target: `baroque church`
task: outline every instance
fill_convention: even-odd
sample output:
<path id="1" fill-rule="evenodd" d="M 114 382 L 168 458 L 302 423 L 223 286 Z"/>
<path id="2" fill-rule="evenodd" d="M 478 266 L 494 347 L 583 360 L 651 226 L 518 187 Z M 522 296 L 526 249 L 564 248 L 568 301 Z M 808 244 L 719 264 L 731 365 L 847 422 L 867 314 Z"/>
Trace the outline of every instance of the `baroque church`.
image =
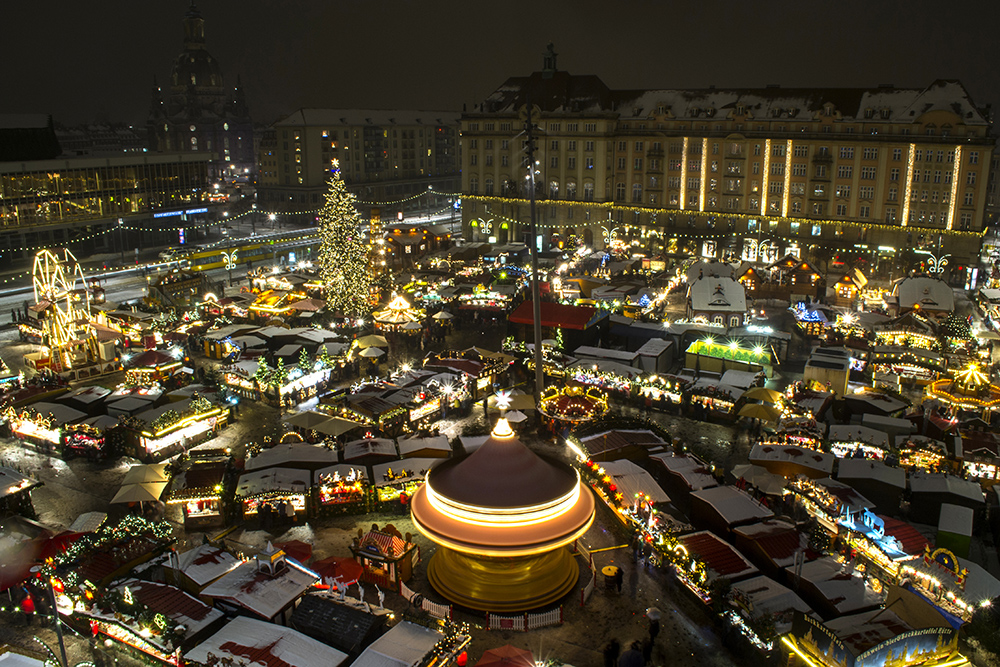
<path id="1" fill-rule="evenodd" d="M 255 163 L 252 121 L 238 76 L 235 88 L 226 88 L 220 64 L 205 48 L 204 19 L 193 1 L 184 18 L 184 49 L 174 62 L 169 84 L 165 91 L 157 84 L 155 77 L 150 114 L 147 124 L 152 149 L 159 152 L 191 152 L 210 153 L 213 157 L 212 171 L 214 177 L 248 175 L 254 171 Z"/>

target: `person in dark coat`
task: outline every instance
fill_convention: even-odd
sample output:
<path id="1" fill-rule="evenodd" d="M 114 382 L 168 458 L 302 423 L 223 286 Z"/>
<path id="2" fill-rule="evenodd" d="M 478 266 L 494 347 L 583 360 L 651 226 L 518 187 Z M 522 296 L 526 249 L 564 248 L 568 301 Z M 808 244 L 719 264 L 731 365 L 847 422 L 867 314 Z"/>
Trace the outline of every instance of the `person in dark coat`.
<path id="1" fill-rule="evenodd" d="M 617 567 L 614 576 L 614 580 L 617 591 L 620 595 L 623 585 L 624 574 L 621 567 Z"/>
<path id="2" fill-rule="evenodd" d="M 641 652 L 641 646 L 640 642 L 636 641 L 630 645 L 629 649 L 622 653 L 618 662 L 618 667 L 645 667 L 645 661 Z"/>
<path id="3" fill-rule="evenodd" d="M 617 639 L 612 639 L 605 647 L 603 651 L 604 659 L 604 667 L 616 667 L 620 651 L 620 644 Z"/>
<path id="4" fill-rule="evenodd" d="M 654 642 L 660 630 L 660 623 L 658 619 L 651 619 L 649 624 L 648 631 L 651 642 Z"/>

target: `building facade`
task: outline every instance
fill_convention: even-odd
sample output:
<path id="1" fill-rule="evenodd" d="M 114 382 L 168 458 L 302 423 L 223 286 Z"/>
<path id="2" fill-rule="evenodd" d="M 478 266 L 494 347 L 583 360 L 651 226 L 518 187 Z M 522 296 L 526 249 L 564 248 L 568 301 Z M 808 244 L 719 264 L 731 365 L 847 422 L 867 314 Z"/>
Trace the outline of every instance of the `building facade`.
<path id="1" fill-rule="evenodd" d="M 211 155 L 213 177 L 220 177 L 252 172 L 255 166 L 253 127 L 239 77 L 234 88 L 225 87 L 220 64 L 207 50 L 205 44 L 204 20 L 193 2 L 184 17 L 184 49 L 174 63 L 166 92 L 154 81 L 150 113 L 147 125 L 151 149 L 160 152 L 190 152 Z"/>
<path id="2" fill-rule="evenodd" d="M 429 188 L 440 193 L 456 193 L 460 186 L 457 145 L 458 113 L 443 111 L 411 111 L 300 109 L 275 123 L 260 141 L 258 206 L 268 210 L 291 212 L 316 210 L 321 206 L 332 169 L 339 168 L 348 187 L 361 201 L 380 205 L 382 218 L 389 221 L 397 213 L 434 212 L 446 206 L 448 198 L 444 195 L 427 195 Z"/>
<path id="3" fill-rule="evenodd" d="M 920 249 L 953 256 L 952 269 L 976 261 L 984 229 L 988 178 L 993 149 L 990 122 L 958 81 L 936 81 L 924 89 L 804 89 L 610 90 L 598 77 L 571 75 L 556 68 L 556 55 L 550 47 L 543 71 L 509 79 L 481 104 L 461 117 L 463 228 L 468 240 L 523 240 L 528 229 L 528 186 L 523 132 L 527 101 L 532 102 L 537 130 L 535 186 L 543 248 L 578 241 L 599 247 L 618 243 L 651 256 L 678 254 L 770 262 L 788 253 L 815 258 L 865 256 L 870 261 Z"/>
<path id="4" fill-rule="evenodd" d="M 181 227 L 192 238 L 206 225 L 210 214 L 207 191 L 210 157 L 203 153 L 164 154 L 142 153 L 110 157 L 85 157 L 0 163 L 0 255 L 6 259 L 32 256 L 40 246 L 65 245 L 81 256 L 100 250 L 133 254 L 135 249 L 178 242 Z"/>

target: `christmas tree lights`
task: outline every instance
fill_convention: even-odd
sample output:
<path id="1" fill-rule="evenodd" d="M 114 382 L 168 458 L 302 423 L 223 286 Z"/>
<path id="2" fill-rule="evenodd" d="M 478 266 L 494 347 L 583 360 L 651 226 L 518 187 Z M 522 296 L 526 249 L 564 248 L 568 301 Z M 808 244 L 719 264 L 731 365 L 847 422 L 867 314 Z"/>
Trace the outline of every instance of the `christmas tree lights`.
<path id="1" fill-rule="evenodd" d="M 329 189 L 325 196 L 325 203 L 319 214 L 319 224 L 321 244 L 319 254 L 320 274 L 325 290 L 325 296 L 331 309 L 342 311 L 345 315 L 356 316 L 368 314 L 370 307 L 369 299 L 371 279 L 367 243 L 363 240 L 360 228 L 360 219 L 355 206 L 355 196 L 347 191 L 339 169 L 335 169 L 329 183 Z"/>

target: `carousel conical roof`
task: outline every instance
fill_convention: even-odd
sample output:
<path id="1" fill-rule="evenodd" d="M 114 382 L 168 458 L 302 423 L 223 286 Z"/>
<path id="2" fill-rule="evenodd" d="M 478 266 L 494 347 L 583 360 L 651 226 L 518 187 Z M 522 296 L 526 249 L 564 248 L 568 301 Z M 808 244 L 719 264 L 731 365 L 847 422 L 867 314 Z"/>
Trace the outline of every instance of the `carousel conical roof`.
<path id="1" fill-rule="evenodd" d="M 430 480 L 437 493 L 459 503 L 481 507 L 508 508 L 542 504 L 561 497 L 570 492 L 577 483 L 577 476 L 570 466 L 554 461 L 549 461 L 528 449 L 513 433 L 505 420 L 501 420 L 486 442 L 469 456 L 437 466 L 430 472 Z"/>

